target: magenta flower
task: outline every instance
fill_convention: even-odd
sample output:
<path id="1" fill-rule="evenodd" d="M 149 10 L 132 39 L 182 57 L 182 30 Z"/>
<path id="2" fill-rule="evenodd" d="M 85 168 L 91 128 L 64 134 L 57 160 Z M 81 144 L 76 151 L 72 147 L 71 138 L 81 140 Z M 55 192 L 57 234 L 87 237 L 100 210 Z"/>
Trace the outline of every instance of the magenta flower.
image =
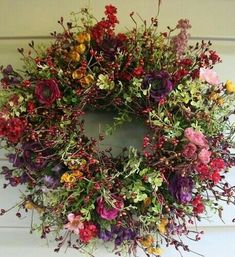
<path id="1" fill-rule="evenodd" d="M 100 196 L 97 200 L 97 206 L 96 210 L 97 212 L 101 217 L 102 218 L 106 220 L 112 220 L 116 218 L 117 217 L 120 210 L 121 209 L 123 208 L 123 204 L 124 205 L 122 200 L 116 200 L 114 204 L 115 204 L 115 207 L 106 207 L 106 205 L 104 199 L 101 197 Z"/>
<path id="2" fill-rule="evenodd" d="M 192 143 L 200 147 L 204 148 L 208 148 L 208 143 L 205 137 L 202 132 L 198 131 L 196 131 L 192 128 L 186 128 L 184 132 L 184 136 Z"/>
<path id="3" fill-rule="evenodd" d="M 76 217 L 73 213 L 69 213 L 67 217 L 69 222 L 68 223 L 64 225 L 64 228 L 69 230 L 70 231 L 74 232 L 77 235 L 79 235 L 80 229 L 83 229 L 84 228 L 84 224 L 81 221 L 81 217 L 80 215 L 76 215 Z"/>

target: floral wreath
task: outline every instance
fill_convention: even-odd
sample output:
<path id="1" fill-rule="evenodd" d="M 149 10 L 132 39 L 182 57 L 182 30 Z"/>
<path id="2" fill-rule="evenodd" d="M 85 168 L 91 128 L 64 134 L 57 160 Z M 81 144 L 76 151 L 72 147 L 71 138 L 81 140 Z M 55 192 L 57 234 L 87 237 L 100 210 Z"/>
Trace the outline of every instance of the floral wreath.
<path id="1" fill-rule="evenodd" d="M 41 223 L 32 227 L 33 230 L 39 230 L 45 239 L 48 234 L 56 233 L 57 251 L 65 244 L 76 249 L 84 250 L 98 241 L 114 243 L 114 252 L 118 254 L 122 251 L 129 253 L 135 253 L 138 246 L 148 255 L 160 256 L 162 252 L 162 245 L 173 245 L 178 250 L 192 251 L 180 238 L 184 235 L 198 241 L 202 232 L 187 227 L 201 220 L 210 208 L 221 214 L 220 202 L 234 203 L 234 189 L 225 180 L 225 174 L 234 164 L 234 158 L 229 150 L 233 145 L 234 128 L 228 118 L 234 112 L 235 86 L 230 80 L 222 84 L 212 67 L 221 60 L 217 53 L 210 49 L 211 43 L 203 41 L 193 46 L 188 45 L 190 22 L 181 18 L 176 27 L 163 33 L 158 31 L 158 18 L 152 18 L 149 26 L 145 20 L 142 26 L 138 27 L 134 13 L 129 14 L 135 25 L 133 29 L 125 33 L 115 33 L 115 27 L 118 23 L 116 7 L 109 5 L 105 7 L 105 17 L 98 22 L 86 7 L 78 13 L 72 14 L 72 21 L 65 24 L 62 17 L 58 23 L 64 28 L 61 33 L 51 33 L 55 40 L 48 46 L 35 46 L 33 42 L 29 44 L 31 51 L 27 52 L 23 49 L 18 49 L 24 63 L 23 73 L 14 70 L 11 65 L 1 69 L 2 75 L 0 97 L 0 134 L 2 145 L 9 152 L 7 156 L 12 167 L 2 167 L 2 173 L 6 181 L 4 187 L 24 184 L 26 188 L 18 205 L 17 217 L 21 217 L 23 211 L 35 210 L 39 215 Z M 101 133 L 96 140 L 85 134 L 84 114 L 89 110 L 111 111 L 116 113 L 113 124 L 107 128 L 107 134 L 113 133 L 124 123 L 136 119 L 143 120 L 148 131 L 144 137 L 141 151 L 131 147 L 114 156 L 110 149 L 101 150 L 99 146 L 105 136 Z M 1 209 L 1 216 L 9 210 Z"/>

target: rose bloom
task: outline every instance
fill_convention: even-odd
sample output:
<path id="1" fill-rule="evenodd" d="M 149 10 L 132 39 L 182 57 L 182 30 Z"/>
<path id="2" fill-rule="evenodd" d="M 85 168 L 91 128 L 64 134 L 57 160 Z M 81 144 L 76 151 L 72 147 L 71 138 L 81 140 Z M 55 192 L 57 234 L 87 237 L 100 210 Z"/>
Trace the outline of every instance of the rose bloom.
<path id="1" fill-rule="evenodd" d="M 206 148 L 208 147 L 208 143 L 206 139 L 205 140 L 205 136 L 201 133 L 203 132 L 197 131 L 196 131 L 192 128 L 186 128 L 184 132 L 184 136 L 192 143 L 200 147 Z"/>
<path id="2" fill-rule="evenodd" d="M 208 164 L 210 162 L 210 158 L 212 153 L 206 149 L 204 149 L 206 148 L 202 149 L 198 155 L 198 159 L 204 164 Z"/>
<path id="3" fill-rule="evenodd" d="M 220 84 L 220 81 L 218 76 L 216 72 L 211 69 L 200 68 L 200 80 L 204 82 L 206 82 L 212 85 L 216 85 Z"/>
<path id="4" fill-rule="evenodd" d="M 115 219 L 118 215 L 119 212 L 122 207 L 123 209 L 123 201 L 121 200 L 116 200 L 115 205 L 115 207 L 109 207 L 109 208 L 104 205 L 106 205 L 104 199 L 101 197 L 100 196 L 97 200 L 97 206 L 96 210 L 97 212 L 101 217 L 102 218 L 106 220 L 111 220 Z"/>
<path id="5" fill-rule="evenodd" d="M 35 94 L 38 100 L 41 104 L 45 104 L 47 106 L 51 106 L 54 101 L 61 97 L 61 93 L 59 89 L 58 85 L 56 81 L 52 79 L 48 79 L 48 80 L 39 81 L 36 86 L 35 89 Z"/>
<path id="6" fill-rule="evenodd" d="M 186 159 L 191 159 L 195 156 L 197 149 L 196 145 L 192 143 L 188 143 L 184 148 L 182 154 Z"/>
<path id="7" fill-rule="evenodd" d="M 144 77 L 142 85 L 143 85 L 143 88 L 150 88 L 150 97 L 156 102 L 158 102 L 167 97 L 168 94 L 173 90 L 174 86 L 169 74 L 167 72 L 163 71 L 154 71 L 149 73 Z"/>

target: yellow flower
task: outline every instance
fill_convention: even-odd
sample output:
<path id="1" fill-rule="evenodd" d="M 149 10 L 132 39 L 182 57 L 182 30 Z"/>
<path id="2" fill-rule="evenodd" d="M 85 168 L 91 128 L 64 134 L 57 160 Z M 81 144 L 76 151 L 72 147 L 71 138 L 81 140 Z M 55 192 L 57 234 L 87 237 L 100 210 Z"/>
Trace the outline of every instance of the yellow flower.
<path id="1" fill-rule="evenodd" d="M 63 183 L 74 183 L 76 181 L 76 177 L 72 174 L 70 174 L 67 172 L 65 172 L 61 177 L 60 182 Z"/>
<path id="2" fill-rule="evenodd" d="M 209 96 L 211 100 L 215 100 L 214 101 L 218 99 L 219 98 L 219 94 L 214 92 L 213 93 L 212 92 L 210 96 Z"/>
<path id="3" fill-rule="evenodd" d="M 77 80 L 78 79 L 82 79 L 80 78 L 84 77 L 84 73 L 82 69 L 79 69 L 75 70 L 72 74 L 72 78 Z"/>
<path id="4" fill-rule="evenodd" d="M 80 54 L 78 52 L 74 51 L 72 51 L 71 53 L 70 51 L 69 57 L 72 61 L 79 62 L 80 60 Z"/>
<path id="5" fill-rule="evenodd" d="M 75 49 L 79 54 L 83 54 L 86 50 L 86 48 L 85 44 L 80 44 L 76 46 Z"/>
<path id="6" fill-rule="evenodd" d="M 77 42 L 81 44 L 83 44 L 85 42 L 89 42 L 90 40 L 90 34 L 86 32 L 82 32 L 78 34 L 77 34 L 75 39 L 76 39 Z"/>
<path id="7" fill-rule="evenodd" d="M 150 254 L 159 255 L 157 256 L 162 255 L 163 251 L 162 249 L 158 247 L 159 248 L 150 247 L 148 249 L 147 247 L 147 252 Z"/>
<path id="8" fill-rule="evenodd" d="M 94 77 L 90 74 L 88 74 L 88 75 L 84 77 L 79 81 L 82 86 L 82 87 L 86 87 L 90 86 L 90 83 L 91 85 L 94 81 Z"/>
<path id="9" fill-rule="evenodd" d="M 168 220 L 164 218 L 163 218 L 160 223 L 157 227 L 158 229 L 161 234 L 165 234 L 167 230 L 166 229 L 167 223 L 168 225 Z"/>
<path id="10" fill-rule="evenodd" d="M 40 213 L 44 212 L 44 209 L 43 208 L 38 206 L 32 202 L 30 201 L 26 201 L 25 205 L 24 205 L 26 209 L 31 210 L 35 209 L 38 213 Z"/>
<path id="11" fill-rule="evenodd" d="M 220 98 L 217 100 L 218 104 L 222 106 L 224 103 L 224 99 L 222 98 Z"/>
<path id="12" fill-rule="evenodd" d="M 153 236 L 152 235 L 148 235 L 146 236 L 140 240 L 140 244 L 144 247 L 147 248 L 151 246 L 153 244 L 154 240 Z"/>
<path id="13" fill-rule="evenodd" d="M 234 83 L 230 80 L 227 80 L 226 84 L 225 85 L 227 93 L 235 93 L 235 84 L 232 84 Z"/>
<path id="14" fill-rule="evenodd" d="M 26 201 L 25 205 L 24 206 L 26 209 L 31 210 L 35 208 L 35 205 L 30 201 Z"/>

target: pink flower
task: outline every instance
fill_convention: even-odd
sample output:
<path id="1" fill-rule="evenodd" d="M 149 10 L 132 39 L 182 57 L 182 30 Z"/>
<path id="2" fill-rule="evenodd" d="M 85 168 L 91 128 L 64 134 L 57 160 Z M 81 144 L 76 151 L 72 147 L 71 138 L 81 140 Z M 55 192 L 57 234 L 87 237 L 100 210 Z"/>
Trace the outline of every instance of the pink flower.
<path id="1" fill-rule="evenodd" d="M 75 234 L 79 235 L 80 229 L 83 229 L 84 228 L 84 224 L 81 221 L 81 216 L 79 215 L 75 216 L 73 213 L 69 213 L 67 217 L 69 222 L 65 225 L 64 224 L 64 228 L 68 229 L 69 230 L 74 232 Z"/>
<path id="2" fill-rule="evenodd" d="M 208 144 L 206 140 L 204 135 L 200 131 L 196 131 L 192 128 L 186 128 L 184 132 L 184 136 L 192 143 L 200 147 L 204 148 L 208 148 Z"/>
<path id="3" fill-rule="evenodd" d="M 194 157 L 197 149 L 196 145 L 192 143 L 188 143 L 184 148 L 182 154 L 186 159 L 190 159 Z"/>
<path id="4" fill-rule="evenodd" d="M 216 72 L 210 69 L 202 68 L 200 68 L 200 80 L 204 82 L 206 82 L 212 85 L 216 85 L 220 84 L 220 81 L 218 76 Z"/>
<path id="5" fill-rule="evenodd" d="M 115 207 L 111 207 L 107 208 L 105 205 L 105 202 L 103 198 L 101 197 L 100 196 L 97 200 L 97 206 L 96 210 L 97 212 L 101 217 L 102 218 L 106 220 L 112 220 L 116 218 L 117 217 L 120 210 L 121 209 L 123 208 L 123 204 L 124 205 L 122 200 L 115 200 Z"/>
<path id="6" fill-rule="evenodd" d="M 208 164 L 210 162 L 210 158 L 212 153 L 206 149 L 204 149 L 206 148 L 202 149 L 198 155 L 199 160 L 204 164 Z"/>

